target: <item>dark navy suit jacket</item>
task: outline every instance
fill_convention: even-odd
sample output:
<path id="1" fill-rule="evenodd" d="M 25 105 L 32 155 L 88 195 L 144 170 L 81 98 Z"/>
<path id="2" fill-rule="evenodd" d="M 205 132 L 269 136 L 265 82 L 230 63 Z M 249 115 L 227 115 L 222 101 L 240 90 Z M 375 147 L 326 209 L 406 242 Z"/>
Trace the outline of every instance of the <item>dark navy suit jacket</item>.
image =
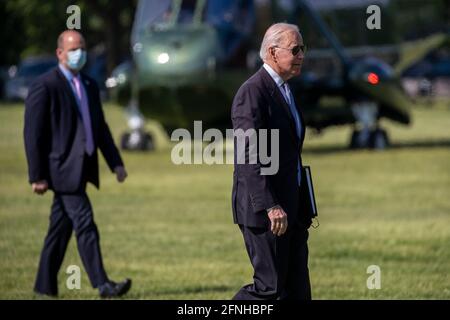
<path id="1" fill-rule="evenodd" d="M 97 147 L 100 149 L 110 169 L 123 164 L 120 154 L 114 143 L 110 130 L 105 120 L 97 85 L 93 79 L 81 74 L 81 78 L 88 97 L 95 151 L 91 157 L 87 157 L 85 151 L 85 131 L 74 95 L 69 83 L 58 67 L 56 67 L 36 80 L 30 87 L 28 96 L 25 102 L 24 131 L 25 150 L 28 164 L 29 182 L 33 183 L 41 180 L 47 180 L 50 188 L 57 192 L 69 193 L 78 191 L 85 181 L 89 181 L 99 188 L 99 180 Z"/>
<path id="2" fill-rule="evenodd" d="M 299 139 L 296 132 L 294 119 L 286 102 L 275 82 L 263 67 L 258 71 L 241 86 L 234 99 L 231 112 L 231 116 L 234 130 L 239 129 L 247 130 L 252 128 L 257 130 L 262 129 L 268 129 L 270 137 L 270 129 L 279 129 L 279 171 L 273 175 L 260 175 L 263 166 L 259 160 L 256 164 L 236 164 L 237 151 L 235 138 L 235 159 L 232 196 L 232 205 L 234 222 L 249 227 L 259 227 L 266 228 L 271 225 L 266 210 L 276 205 L 280 205 L 288 216 L 288 223 L 303 222 L 302 211 L 299 205 L 299 190 L 297 176 L 299 156 L 301 164 L 301 153 L 305 132 L 305 126 L 301 112 L 297 108 L 302 124 L 302 131 Z"/>

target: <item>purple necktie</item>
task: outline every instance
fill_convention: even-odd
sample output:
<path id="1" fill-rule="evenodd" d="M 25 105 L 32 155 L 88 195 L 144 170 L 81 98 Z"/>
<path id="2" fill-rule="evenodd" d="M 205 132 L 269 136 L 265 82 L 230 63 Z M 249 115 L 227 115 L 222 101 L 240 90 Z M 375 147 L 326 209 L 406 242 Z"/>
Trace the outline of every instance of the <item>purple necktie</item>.
<path id="1" fill-rule="evenodd" d="M 84 94 L 84 90 L 82 90 L 80 81 L 78 77 L 73 77 L 72 80 L 74 84 L 76 91 L 78 97 L 80 110 L 83 123 L 85 129 L 86 143 L 86 151 L 88 155 L 92 155 L 94 151 L 94 144 L 93 140 L 91 122 L 89 108 L 87 99 Z"/>

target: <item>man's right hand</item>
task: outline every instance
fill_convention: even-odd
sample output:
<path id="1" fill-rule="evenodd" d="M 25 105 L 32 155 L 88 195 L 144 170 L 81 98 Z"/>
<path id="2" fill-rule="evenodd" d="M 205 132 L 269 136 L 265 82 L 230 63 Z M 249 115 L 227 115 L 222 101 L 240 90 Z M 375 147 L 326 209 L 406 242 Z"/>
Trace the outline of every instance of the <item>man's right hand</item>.
<path id="1" fill-rule="evenodd" d="M 287 215 L 283 209 L 279 206 L 277 206 L 273 208 L 268 212 L 268 216 L 271 222 L 271 230 L 275 235 L 279 236 L 283 235 L 286 231 L 288 226 Z"/>
<path id="2" fill-rule="evenodd" d="M 32 183 L 32 188 L 33 192 L 37 194 L 42 195 L 48 190 L 48 184 L 46 180 L 43 180 L 39 181 Z"/>

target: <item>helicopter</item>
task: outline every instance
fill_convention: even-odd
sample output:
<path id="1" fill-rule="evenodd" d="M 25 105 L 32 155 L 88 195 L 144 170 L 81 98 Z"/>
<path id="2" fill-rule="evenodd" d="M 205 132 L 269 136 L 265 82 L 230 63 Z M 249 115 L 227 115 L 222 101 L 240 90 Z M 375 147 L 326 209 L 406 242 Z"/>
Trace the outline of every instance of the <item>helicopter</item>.
<path id="1" fill-rule="evenodd" d="M 106 83 L 114 100 L 126 107 L 130 132 L 122 134 L 121 145 L 122 149 L 148 150 L 154 147 L 152 136 L 144 130 L 145 119 L 157 120 L 168 133 L 179 127 L 192 130 L 195 120 L 201 120 L 204 128 L 216 128 L 224 130 L 231 125 L 230 109 L 234 95 L 241 84 L 262 65 L 259 55 L 259 46 L 265 31 L 271 24 L 281 21 L 297 24 L 305 16 L 320 36 L 327 41 L 334 61 L 339 63 L 339 71 L 319 76 L 307 70 L 298 77 L 290 80 L 291 89 L 303 113 L 306 125 L 318 131 L 334 125 L 352 125 L 354 129 L 350 139 L 350 148 L 368 148 L 383 149 L 389 146 L 388 134 L 380 125 L 380 120 L 384 118 L 407 126 L 411 121 L 410 109 L 413 102 L 409 99 L 401 85 L 398 72 L 383 60 L 373 57 L 354 58 L 349 55 L 309 1 L 293 1 L 289 8 L 282 7 L 281 1 L 221 0 L 139 0 L 131 33 L 131 50 L 133 59 L 118 66 Z"/>

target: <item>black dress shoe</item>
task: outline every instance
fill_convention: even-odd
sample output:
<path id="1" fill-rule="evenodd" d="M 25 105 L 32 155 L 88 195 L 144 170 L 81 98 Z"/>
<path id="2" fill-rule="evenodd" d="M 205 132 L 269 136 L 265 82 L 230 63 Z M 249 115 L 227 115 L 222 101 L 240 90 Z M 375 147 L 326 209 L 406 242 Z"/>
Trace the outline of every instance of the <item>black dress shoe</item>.
<path id="1" fill-rule="evenodd" d="M 112 281 L 109 281 L 102 285 L 98 286 L 100 297 L 105 298 L 119 297 L 127 293 L 131 287 L 131 283 L 132 283 L 131 279 L 127 279 L 122 282 L 116 283 Z"/>

